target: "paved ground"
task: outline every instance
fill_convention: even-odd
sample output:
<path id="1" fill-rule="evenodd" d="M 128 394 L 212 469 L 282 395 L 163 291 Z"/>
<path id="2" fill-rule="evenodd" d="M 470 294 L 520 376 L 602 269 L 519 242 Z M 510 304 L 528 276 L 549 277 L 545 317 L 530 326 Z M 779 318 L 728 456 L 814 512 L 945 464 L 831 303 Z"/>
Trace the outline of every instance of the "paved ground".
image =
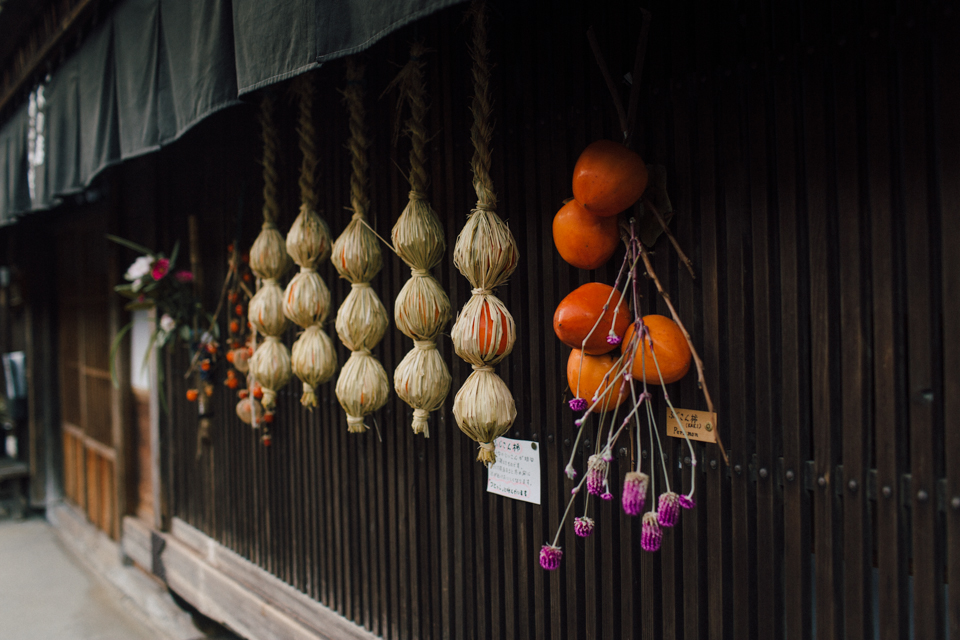
<path id="1" fill-rule="evenodd" d="M 90 575 L 60 542 L 51 526 L 44 519 L 32 518 L 24 521 L 0 519 L 0 637 L 22 640 L 131 640 L 154 639 L 159 636 L 131 613 L 119 592 Z"/>

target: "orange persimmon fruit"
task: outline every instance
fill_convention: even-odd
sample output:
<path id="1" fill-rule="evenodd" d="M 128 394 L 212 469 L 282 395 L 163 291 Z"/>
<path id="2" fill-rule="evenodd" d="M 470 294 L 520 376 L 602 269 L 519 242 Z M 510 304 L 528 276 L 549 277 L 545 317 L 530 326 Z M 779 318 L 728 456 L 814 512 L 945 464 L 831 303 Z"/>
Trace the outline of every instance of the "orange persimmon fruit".
<path id="1" fill-rule="evenodd" d="M 575 165 L 572 182 L 574 197 L 591 213 L 601 216 L 613 216 L 630 207 L 641 197 L 647 185 L 648 171 L 644 162 L 639 155 L 622 145 L 608 140 L 600 140 L 590 144 L 581 154 Z"/>
<path id="2" fill-rule="evenodd" d="M 692 353 L 680 327 L 672 319 L 659 315 L 649 315 L 641 318 L 648 330 L 653 346 L 652 353 L 648 340 L 642 340 L 642 354 L 638 345 L 632 369 L 633 379 L 644 380 L 650 384 L 661 384 L 660 374 L 662 374 L 664 383 L 671 383 L 680 380 L 689 371 L 692 360 Z M 635 332 L 635 325 L 631 324 L 624 336 L 624 348 L 631 343 Z"/>
<path id="3" fill-rule="evenodd" d="M 617 344 L 610 344 L 607 339 L 611 328 L 617 337 L 622 338 L 629 324 L 629 312 L 620 292 L 605 284 L 595 282 L 582 285 L 566 296 L 559 304 L 554 315 L 553 324 L 556 335 L 566 345 L 576 349 L 582 349 L 589 355 L 600 355 L 613 350 Z M 593 333 L 584 345 L 584 341 L 593 328 Z M 607 311 L 602 309 L 607 304 Z"/>
<path id="4" fill-rule="evenodd" d="M 602 398 L 598 398 L 596 410 L 608 411 L 620 405 L 630 396 L 629 382 L 625 387 L 619 371 L 611 371 L 620 357 L 612 354 L 594 355 L 584 354 L 580 349 L 573 349 L 568 359 L 567 368 L 567 379 L 571 392 L 593 405 L 595 397 L 602 391 L 601 387 L 608 389 Z M 604 380 L 609 372 L 609 377 Z"/>
<path id="5" fill-rule="evenodd" d="M 484 302 L 481 312 L 478 330 L 478 342 L 482 353 L 486 354 L 492 345 L 496 332 L 496 320 L 491 317 L 491 306 L 488 302 Z M 496 355 L 503 355 L 507 350 L 509 342 L 509 337 L 508 333 L 509 325 L 507 317 L 494 308 L 494 312 L 498 314 L 501 334 L 500 340 L 497 346 Z"/>
<path id="6" fill-rule="evenodd" d="M 578 268 L 588 270 L 599 268 L 609 260 L 615 251 L 620 241 L 619 221 L 615 215 L 607 217 L 595 215 L 589 212 L 576 200 L 570 200 L 555 215 L 552 228 L 555 245 L 562 258 L 570 264 Z"/>

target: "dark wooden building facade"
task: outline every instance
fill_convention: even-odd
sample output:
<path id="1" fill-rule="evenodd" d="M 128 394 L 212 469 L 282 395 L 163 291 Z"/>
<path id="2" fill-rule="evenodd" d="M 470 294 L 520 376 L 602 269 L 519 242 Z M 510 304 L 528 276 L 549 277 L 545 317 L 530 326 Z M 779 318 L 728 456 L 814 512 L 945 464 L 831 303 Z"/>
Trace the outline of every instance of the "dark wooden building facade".
<path id="1" fill-rule="evenodd" d="M 597 505 L 594 537 L 581 539 L 568 524 L 561 536 L 563 565 L 543 572 L 537 561 L 540 545 L 552 538 L 573 484 L 562 472 L 576 434 L 566 405 L 567 352 L 550 330 L 556 304 L 580 283 L 614 280 L 615 265 L 580 272 L 562 261 L 552 244 L 551 219 L 571 190 L 569 174 L 580 151 L 594 139 L 617 137 L 616 113 L 583 33 L 591 23 L 615 78 L 632 69 L 640 22 L 639 8 L 622 3 L 490 3 L 496 125 L 492 181 L 521 253 L 519 270 L 499 292 L 517 321 L 517 347 L 498 369 L 517 399 L 518 417 L 509 436 L 541 444 L 542 498 L 539 507 L 485 493 L 487 473 L 447 405 L 432 417 L 430 439 L 409 431 L 410 409 L 395 396 L 376 415 L 377 430 L 350 435 L 331 383 L 321 388 L 319 408 L 303 410 L 296 381 L 281 391 L 271 448 L 234 416 L 235 393 L 217 385 L 211 441 L 198 449 L 196 406 L 185 400 L 187 355 L 182 349 L 165 354 L 164 410 L 156 440 L 136 429 L 136 402 L 115 391 L 113 445 L 124 470 L 111 487 L 122 496 L 107 512 L 80 494 L 73 466 L 78 430 L 64 426 L 66 497 L 122 541 L 129 555 L 211 616 L 258 637 L 360 637 L 366 632 L 386 638 L 960 638 L 960 432 L 950 422 L 960 403 L 960 8 L 954 3 L 654 2 L 638 119 L 639 151 L 647 162 L 665 166 L 674 211 L 672 226 L 698 277 L 691 279 L 663 237 L 655 246 L 655 265 L 704 359 L 729 465 L 713 445 L 697 445 L 697 507 L 666 538 L 655 555 L 640 550 L 640 523 L 613 503 Z M 96 204 L 64 203 L 55 213 L 28 216 L 5 231 L 10 260 L 58 288 L 32 288 L 37 336 L 47 336 L 47 366 L 97 386 L 111 332 L 83 332 L 85 321 L 116 332 L 107 290 L 82 288 L 95 273 L 73 269 L 97 242 L 117 275 L 132 257 L 93 238 L 79 246 L 69 232 L 56 234 L 80 214 L 105 229 L 164 250 L 186 238 L 189 216 L 199 220 L 206 302 L 213 309 L 227 265 L 227 247 L 238 235 L 248 247 L 260 225 L 262 179 L 256 93 L 250 101 L 209 117 L 168 147 L 107 170 L 94 186 L 102 198 Z M 471 287 L 453 266 L 451 248 L 475 200 L 469 175 L 470 59 L 463 5 L 444 9 L 382 39 L 362 55 L 368 65 L 372 224 L 385 237 L 406 203 L 406 142 L 392 143 L 395 110 L 393 95 L 380 96 L 407 57 L 410 42 L 429 47 L 430 198 L 443 220 L 449 252 L 435 273 L 457 309 L 464 305 Z M 318 90 L 321 208 L 336 237 L 349 221 L 343 64 L 337 60 L 311 72 Z M 279 99 L 281 230 L 296 216 L 300 157 L 288 81 L 265 88 Z M 72 397 L 71 382 L 34 368 L 34 382 L 59 386 L 63 425 L 95 405 Z M 394 255 L 372 284 L 389 309 L 409 271 Z M 390 373 L 411 345 L 393 326 L 375 352 Z M 677 483 L 690 483 L 691 461 L 681 439 L 667 443 L 667 461 Z M 705 409 L 693 374 L 673 386 L 675 404 Z M 454 355 L 448 336 L 439 341 L 457 390 L 471 368 Z M 613 485 L 649 447 L 618 446 Z M 329 265 L 320 268 L 337 306 L 350 289 Z M 652 283 L 643 283 L 646 312 L 667 312 Z M 251 613 L 240 603 L 261 602 L 273 613 Z M 331 626 L 328 609 L 356 625 Z M 146 496 L 157 496 L 150 509 L 134 513 Z M 31 253 L 30 246 L 57 246 L 56 253 Z M 581 469 L 594 443 L 582 442 Z"/>

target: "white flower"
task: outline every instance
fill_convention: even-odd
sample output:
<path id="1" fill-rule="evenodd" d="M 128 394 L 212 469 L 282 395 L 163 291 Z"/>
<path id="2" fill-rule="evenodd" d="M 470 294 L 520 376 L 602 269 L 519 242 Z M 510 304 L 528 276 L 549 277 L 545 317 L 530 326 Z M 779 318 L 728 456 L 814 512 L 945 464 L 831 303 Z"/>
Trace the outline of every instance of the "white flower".
<path id="1" fill-rule="evenodd" d="M 176 326 L 176 322 L 173 317 L 168 314 L 164 314 L 161 318 L 160 322 L 160 326 L 163 331 L 168 333 L 173 331 Z"/>
<path id="2" fill-rule="evenodd" d="M 124 276 L 128 281 L 135 281 L 147 275 L 151 272 L 151 267 L 153 262 L 153 258 L 149 256 L 140 256 L 130 266 Z"/>

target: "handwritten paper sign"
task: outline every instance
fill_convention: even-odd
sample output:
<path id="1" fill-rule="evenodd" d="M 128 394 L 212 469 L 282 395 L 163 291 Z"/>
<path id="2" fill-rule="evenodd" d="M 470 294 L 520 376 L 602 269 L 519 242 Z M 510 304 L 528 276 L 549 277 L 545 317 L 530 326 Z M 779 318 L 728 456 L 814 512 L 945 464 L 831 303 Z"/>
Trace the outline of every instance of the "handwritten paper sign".
<path id="1" fill-rule="evenodd" d="M 717 442 L 717 417 L 715 413 L 676 408 L 677 417 L 682 421 L 688 437 L 692 440 L 713 443 Z M 672 412 L 667 410 L 667 435 L 683 439 L 684 434 Z"/>
<path id="2" fill-rule="evenodd" d="M 539 446 L 537 442 L 509 439 L 500 437 L 495 442 L 497 462 L 488 469 L 487 492 L 540 505 L 540 473 Z"/>

